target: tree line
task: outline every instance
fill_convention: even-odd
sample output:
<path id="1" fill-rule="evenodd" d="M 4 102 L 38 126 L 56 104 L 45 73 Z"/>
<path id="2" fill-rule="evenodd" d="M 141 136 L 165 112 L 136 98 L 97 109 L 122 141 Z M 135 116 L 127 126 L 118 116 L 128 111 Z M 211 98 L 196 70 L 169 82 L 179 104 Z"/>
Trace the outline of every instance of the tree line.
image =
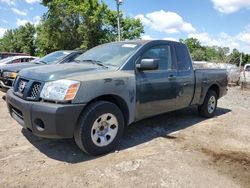
<path id="1" fill-rule="evenodd" d="M 117 40 L 117 12 L 110 10 L 108 6 L 103 2 L 96 0 L 43 0 L 42 3 L 48 10 L 42 17 L 40 24 L 36 26 L 30 23 L 25 24 L 24 26 L 20 26 L 19 28 L 7 30 L 0 41 L 0 51 L 28 53 L 34 55 L 42 56 L 54 51 L 64 49 L 64 50 L 81 49 L 86 50 L 95 46 L 105 43 Z M 140 20 L 134 18 L 126 17 L 120 12 L 120 16 L 122 39 L 139 39 L 142 33 L 144 33 L 144 28 Z"/>
<path id="2" fill-rule="evenodd" d="M 180 39 L 180 43 L 181 42 L 185 43 L 188 47 L 193 60 L 196 61 L 204 61 L 220 63 L 227 63 L 236 64 L 238 67 L 240 63 L 240 59 L 242 58 L 242 65 L 244 65 L 248 63 L 250 63 L 250 54 L 240 53 L 237 49 L 233 49 L 231 52 L 229 47 L 210 46 L 206 46 L 202 45 L 201 44 L 198 39 L 193 38 L 190 38 L 186 39 Z"/>

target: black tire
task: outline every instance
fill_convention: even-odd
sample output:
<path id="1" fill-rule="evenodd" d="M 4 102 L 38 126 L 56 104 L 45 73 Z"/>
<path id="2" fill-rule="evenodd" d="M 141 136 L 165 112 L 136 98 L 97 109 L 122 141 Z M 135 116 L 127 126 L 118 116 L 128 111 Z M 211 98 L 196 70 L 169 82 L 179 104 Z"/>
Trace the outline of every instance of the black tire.
<path id="1" fill-rule="evenodd" d="M 209 90 L 207 93 L 207 94 L 202 105 L 198 106 L 198 110 L 200 115 L 206 118 L 210 118 L 215 116 L 216 111 L 217 107 L 217 102 L 218 98 L 217 93 L 213 90 Z M 213 97 L 215 97 L 215 106 L 213 111 L 212 112 L 210 111 L 209 113 L 209 100 Z"/>
<path id="2" fill-rule="evenodd" d="M 98 101 L 91 104 L 86 108 L 81 116 L 77 126 L 75 129 L 74 134 L 74 138 L 76 143 L 80 149 L 89 154 L 92 155 L 96 156 L 97 155 L 101 155 L 109 152 L 113 150 L 118 144 L 123 134 L 124 128 L 124 118 L 122 113 L 120 109 L 114 104 L 110 102 L 104 101 Z M 116 117 L 118 124 L 118 130 L 116 135 L 112 142 L 106 146 L 102 146 L 102 147 L 96 145 L 92 139 L 91 137 L 93 124 L 101 115 L 106 114 L 106 113 L 110 113 Z"/>

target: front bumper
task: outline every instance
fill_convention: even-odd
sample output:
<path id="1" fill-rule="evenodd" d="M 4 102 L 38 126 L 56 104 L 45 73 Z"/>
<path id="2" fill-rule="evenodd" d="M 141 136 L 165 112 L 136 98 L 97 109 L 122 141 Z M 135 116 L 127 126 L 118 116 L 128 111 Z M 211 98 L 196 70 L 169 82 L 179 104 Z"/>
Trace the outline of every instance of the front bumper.
<path id="1" fill-rule="evenodd" d="M 34 134 L 40 137 L 51 138 L 73 138 L 74 130 L 81 113 L 86 105 L 84 104 L 58 104 L 42 102 L 27 101 L 15 96 L 11 88 L 7 93 L 6 100 L 10 115 L 20 124 L 25 128 L 29 130 Z"/>
<path id="2" fill-rule="evenodd" d="M 6 93 L 12 86 L 14 82 L 14 79 L 5 79 L 1 78 L 0 81 L 0 91 L 5 92 Z"/>

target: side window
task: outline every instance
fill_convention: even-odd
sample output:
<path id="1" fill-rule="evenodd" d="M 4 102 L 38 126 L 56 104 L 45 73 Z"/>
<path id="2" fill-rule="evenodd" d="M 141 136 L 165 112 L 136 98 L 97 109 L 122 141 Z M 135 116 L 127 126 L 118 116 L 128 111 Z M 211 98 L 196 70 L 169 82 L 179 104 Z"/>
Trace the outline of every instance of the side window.
<path id="1" fill-rule="evenodd" d="M 177 69 L 181 71 L 191 70 L 189 69 L 191 69 L 191 65 L 192 63 L 190 58 L 189 53 L 187 49 L 184 45 L 180 44 L 178 44 L 178 46 L 177 44 L 175 48 L 177 59 Z"/>
<path id="2" fill-rule="evenodd" d="M 142 59 L 158 59 L 159 61 L 159 66 L 158 70 L 167 70 L 172 69 L 172 64 L 171 51 L 171 47 L 168 45 L 159 45 L 161 46 L 156 46 L 151 48 L 145 52 L 142 56 Z"/>
<path id="3" fill-rule="evenodd" d="M 73 55 L 64 62 L 65 63 L 70 63 L 71 62 L 80 55 L 80 53 L 76 53 Z"/>
<path id="4" fill-rule="evenodd" d="M 13 64 L 18 63 L 22 62 L 21 61 L 21 59 L 17 59 L 12 61 Z"/>
<path id="5" fill-rule="evenodd" d="M 250 71 L 250 66 L 246 66 L 245 72 L 246 71 Z"/>

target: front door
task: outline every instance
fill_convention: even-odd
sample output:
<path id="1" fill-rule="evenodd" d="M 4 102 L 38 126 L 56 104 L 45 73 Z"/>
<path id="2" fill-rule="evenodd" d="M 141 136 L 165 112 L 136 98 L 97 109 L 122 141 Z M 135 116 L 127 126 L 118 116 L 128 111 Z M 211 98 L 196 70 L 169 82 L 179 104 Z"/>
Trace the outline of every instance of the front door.
<path id="1" fill-rule="evenodd" d="M 172 54 L 172 46 L 165 44 L 161 45 L 154 46 L 144 51 L 139 61 L 139 63 L 141 59 L 157 59 L 159 63 L 159 66 L 157 70 L 153 70 L 137 71 L 136 75 L 137 99 L 137 106 L 136 104 L 137 109 L 136 120 L 162 113 L 174 110 L 176 107 L 176 99 L 177 95 L 176 90 L 177 85 L 176 80 L 177 72 L 176 72 Z"/>

